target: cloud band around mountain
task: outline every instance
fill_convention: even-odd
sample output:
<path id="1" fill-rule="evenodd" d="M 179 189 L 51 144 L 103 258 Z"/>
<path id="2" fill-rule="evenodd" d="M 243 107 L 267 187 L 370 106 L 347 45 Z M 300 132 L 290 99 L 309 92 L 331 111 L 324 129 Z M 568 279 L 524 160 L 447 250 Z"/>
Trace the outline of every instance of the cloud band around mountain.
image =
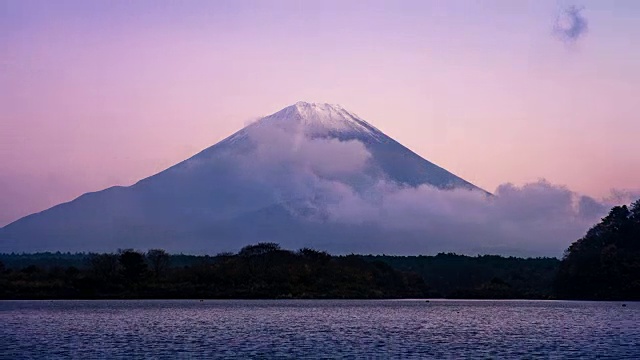
<path id="1" fill-rule="evenodd" d="M 308 207 L 314 208 L 309 221 L 323 221 L 328 223 L 378 227 L 403 238 L 399 241 L 370 239 L 371 251 L 432 253 L 436 251 L 454 251 L 464 253 L 497 253 L 560 256 L 569 244 L 579 238 L 607 212 L 609 204 L 578 194 L 563 186 L 555 185 L 543 180 L 519 186 L 507 183 L 498 186 L 492 198 L 481 192 L 464 189 L 443 190 L 427 185 L 414 187 L 362 175 L 373 172 L 370 162 L 372 158 L 363 144 L 356 140 L 340 141 L 335 139 L 315 138 L 300 134 L 291 134 L 281 129 L 257 128 L 248 133 L 255 146 L 253 151 L 236 159 L 250 173 L 270 174 L 261 178 L 270 188 L 281 189 L 277 202 L 306 201 L 305 216 L 309 217 Z M 293 164 L 297 171 L 285 171 Z M 344 243 L 344 249 L 349 249 L 349 244 Z"/>

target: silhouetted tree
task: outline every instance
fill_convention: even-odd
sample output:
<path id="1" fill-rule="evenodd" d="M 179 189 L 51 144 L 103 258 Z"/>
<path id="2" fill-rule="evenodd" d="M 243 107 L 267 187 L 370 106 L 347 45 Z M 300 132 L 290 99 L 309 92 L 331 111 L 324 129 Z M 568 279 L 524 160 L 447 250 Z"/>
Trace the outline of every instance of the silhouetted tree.
<path id="1" fill-rule="evenodd" d="M 217 258 L 229 258 L 234 256 L 236 255 L 232 252 L 221 252 L 217 254 L 214 256 Z"/>
<path id="2" fill-rule="evenodd" d="M 607 216 L 603 218 L 601 222 L 590 229 L 585 236 L 572 244 L 567 250 L 561 264 L 555 283 L 556 291 L 560 297 L 582 299 L 640 299 L 640 215 L 640 200 L 633 203 L 629 209 L 626 205 L 613 207 Z"/>
<path id="3" fill-rule="evenodd" d="M 280 245 L 276 243 L 266 242 L 262 242 L 260 243 L 246 246 L 241 249 L 238 255 L 246 257 L 251 256 L 255 256 L 264 255 L 273 252 L 281 250 Z"/>
<path id="4" fill-rule="evenodd" d="M 90 264 L 91 271 L 94 277 L 101 281 L 110 282 L 114 281 L 118 274 L 118 265 L 119 263 L 117 255 L 109 253 L 103 254 L 90 254 L 89 260 Z"/>
<path id="5" fill-rule="evenodd" d="M 636 225 L 640 223 L 640 199 L 638 199 L 638 200 L 631 204 L 630 214 L 630 218 L 633 220 Z"/>
<path id="6" fill-rule="evenodd" d="M 146 256 L 154 276 L 157 279 L 164 275 L 168 269 L 170 264 L 170 256 L 165 250 L 159 249 L 152 249 L 146 252 Z"/>
<path id="7" fill-rule="evenodd" d="M 303 248 L 298 251 L 298 253 L 304 257 L 317 261 L 327 261 L 332 257 L 329 253 L 308 248 Z"/>
<path id="8" fill-rule="evenodd" d="M 122 273 L 125 278 L 126 279 L 132 282 L 136 282 L 140 280 L 141 277 L 147 269 L 147 263 L 146 265 L 144 254 L 134 250 L 130 249 L 124 250 L 119 250 L 119 262 L 122 267 Z"/>

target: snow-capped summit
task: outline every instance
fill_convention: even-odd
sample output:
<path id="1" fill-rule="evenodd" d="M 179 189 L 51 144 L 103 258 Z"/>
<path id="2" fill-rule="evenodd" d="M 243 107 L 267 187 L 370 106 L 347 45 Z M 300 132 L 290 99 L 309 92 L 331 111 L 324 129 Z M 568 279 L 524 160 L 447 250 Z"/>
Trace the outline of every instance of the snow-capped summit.
<path id="1" fill-rule="evenodd" d="M 300 101 L 260 120 L 256 125 L 259 126 L 275 126 L 295 131 L 303 131 L 306 135 L 315 136 L 324 136 L 332 133 L 355 134 L 366 134 L 377 138 L 382 133 L 370 124 L 356 115 L 348 111 L 339 105 L 322 103 L 310 103 Z"/>
<path id="2" fill-rule="evenodd" d="M 417 155 L 353 113 L 338 105 L 298 102 L 251 124 L 222 141 L 171 167 L 128 187 L 115 187 L 83 195 L 72 201 L 21 219 L 0 229 L 0 252 L 27 251 L 110 251 L 119 248 L 163 248 L 175 252 L 209 252 L 235 250 L 247 244 L 262 241 L 275 241 L 290 248 L 309 246 L 330 250 L 327 238 L 335 245 L 382 237 L 383 232 L 372 224 L 360 226 L 331 222 L 331 208 L 343 206 L 344 201 L 377 201 L 389 187 L 403 188 L 427 185 L 444 190 L 461 189 L 485 192 L 472 184 Z"/>

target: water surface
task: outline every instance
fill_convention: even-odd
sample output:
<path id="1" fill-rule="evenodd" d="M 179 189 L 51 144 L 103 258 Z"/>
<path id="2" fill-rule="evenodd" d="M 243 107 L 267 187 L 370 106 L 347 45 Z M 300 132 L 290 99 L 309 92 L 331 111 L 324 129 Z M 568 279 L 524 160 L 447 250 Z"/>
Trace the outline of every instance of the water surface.
<path id="1" fill-rule="evenodd" d="M 640 303 L 597 302 L 543 301 L 454 301 L 444 300 L 354 301 L 278 300 L 270 301 L 174 300 L 161 301 L 144 300 L 140 301 L 0 301 L 0 358 L 9 359 L 161 358 L 172 359 L 248 357 L 259 358 L 583 358 L 640 359 Z"/>

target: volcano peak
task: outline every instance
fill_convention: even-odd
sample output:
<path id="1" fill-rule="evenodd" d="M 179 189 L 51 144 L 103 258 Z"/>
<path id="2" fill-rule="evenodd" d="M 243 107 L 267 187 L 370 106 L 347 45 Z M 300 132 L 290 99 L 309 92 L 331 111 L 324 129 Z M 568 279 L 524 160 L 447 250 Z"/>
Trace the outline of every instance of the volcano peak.
<path id="1" fill-rule="evenodd" d="M 353 113 L 336 104 L 320 103 L 312 103 L 300 101 L 264 118 L 259 121 L 262 125 L 274 125 L 289 130 L 300 131 L 307 135 L 314 136 L 323 136 L 340 134 L 347 135 L 368 135 L 378 139 L 382 134 L 380 131 Z"/>

